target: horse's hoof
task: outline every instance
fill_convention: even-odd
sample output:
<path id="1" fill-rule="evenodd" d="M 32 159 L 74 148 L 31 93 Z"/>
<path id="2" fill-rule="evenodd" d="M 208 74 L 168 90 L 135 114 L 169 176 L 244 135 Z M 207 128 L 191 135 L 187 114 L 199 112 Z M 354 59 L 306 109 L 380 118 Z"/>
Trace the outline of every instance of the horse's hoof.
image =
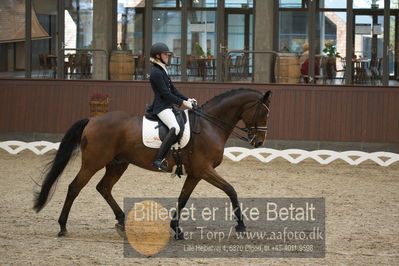
<path id="1" fill-rule="evenodd" d="M 118 223 L 116 225 L 115 223 L 115 228 L 117 232 L 121 238 L 126 238 L 125 229 L 124 225 L 122 225 Z"/>
<path id="2" fill-rule="evenodd" d="M 67 231 L 65 230 L 63 230 L 58 233 L 58 237 L 65 237 L 67 235 Z"/>
<path id="3" fill-rule="evenodd" d="M 237 225 L 235 228 L 236 232 L 245 232 L 246 230 L 246 226 L 244 225 Z"/>
<path id="4" fill-rule="evenodd" d="M 182 232 L 178 233 L 176 233 L 174 237 L 176 241 L 177 240 L 185 240 L 184 233 Z"/>

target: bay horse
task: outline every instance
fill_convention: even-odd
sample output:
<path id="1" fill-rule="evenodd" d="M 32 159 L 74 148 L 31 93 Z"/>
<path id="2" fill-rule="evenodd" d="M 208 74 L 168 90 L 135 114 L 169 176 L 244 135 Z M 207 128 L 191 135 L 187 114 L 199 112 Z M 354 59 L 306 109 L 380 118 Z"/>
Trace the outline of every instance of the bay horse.
<path id="1" fill-rule="evenodd" d="M 79 120 L 72 125 L 63 138 L 54 159 L 45 175 L 40 192 L 35 195 L 34 204 L 34 211 L 39 212 L 47 202 L 50 190 L 65 168 L 74 150 L 80 146 L 81 154 L 81 167 L 75 179 L 70 183 L 66 197 L 58 222 L 60 226 L 59 236 L 65 236 L 67 232 L 66 225 L 71 206 L 81 190 L 96 172 L 105 167 L 106 171 L 96 188 L 113 210 L 117 221 L 116 228 L 119 233 L 125 230 L 125 214 L 112 196 L 111 191 L 130 163 L 148 170 L 157 171 L 151 166 L 157 150 L 144 146 L 142 139 L 142 117 L 133 117 L 123 112 L 116 111 L 92 118 Z M 214 170 L 222 161 L 225 144 L 231 134 L 240 120 L 244 122 L 246 128 L 239 128 L 246 133 L 248 142 L 255 147 L 261 146 L 266 138 L 267 122 L 268 117 L 271 91 L 264 93 L 255 90 L 242 88 L 228 91 L 214 97 L 200 107 L 189 111 L 190 123 L 196 120 L 194 125 L 200 132 L 192 133 L 190 141 L 186 147 L 182 149 L 182 161 L 187 173 L 186 179 L 178 199 L 178 206 L 170 225 L 175 232 L 175 239 L 183 239 L 184 237 L 179 225 L 180 212 L 184 207 L 196 185 L 202 179 L 222 190 L 227 194 L 231 201 L 237 223 L 235 229 L 239 232 L 246 231 L 235 189 Z M 169 153 L 168 162 L 168 171 L 172 172 L 173 160 Z"/>

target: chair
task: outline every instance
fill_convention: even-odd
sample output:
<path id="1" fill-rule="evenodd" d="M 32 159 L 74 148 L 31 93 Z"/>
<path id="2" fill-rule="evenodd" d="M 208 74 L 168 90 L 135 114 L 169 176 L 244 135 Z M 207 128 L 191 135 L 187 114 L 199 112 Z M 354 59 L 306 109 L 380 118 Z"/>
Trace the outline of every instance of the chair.
<path id="1" fill-rule="evenodd" d="M 344 83 L 346 78 L 347 73 L 345 72 L 347 71 L 346 68 L 346 59 L 345 57 L 341 57 L 340 60 L 340 64 L 341 62 L 342 69 L 340 69 L 336 70 L 337 73 L 341 73 L 342 71 L 342 79 L 341 83 Z"/>
<path id="2" fill-rule="evenodd" d="M 81 79 L 90 79 L 92 71 L 91 70 L 92 63 L 91 62 L 92 57 L 91 54 L 80 54 L 81 73 L 80 76 Z"/>
<path id="3" fill-rule="evenodd" d="M 367 66 L 367 62 L 360 59 L 354 61 L 354 83 L 359 84 L 368 84 L 370 81 L 371 83 L 371 75 Z"/>
<path id="4" fill-rule="evenodd" d="M 230 55 L 228 58 L 228 66 L 229 80 L 233 80 L 233 78 L 237 78 L 238 80 L 241 78 L 243 69 L 243 55 L 238 55 L 233 59 Z"/>
<path id="5" fill-rule="evenodd" d="M 249 57 L 247 53 L 244 53 L 242 57 L 241 62 L 240 68 L 241 78 L 242 78 L 246 79 L 249 74 L 249 70 L 248 65 Z"/>
<path id="6" fill-rule="evenodd" d="M 52 76 L 55 80 L 56 76 L 57 64 L 57 57 L 54 55 L 47 55 L 46 53 L 45 57 L 46 56 L 47 69 L 51 71 L 52 72 Z"/>
<path id="7" fill-rule="evenodd" d="M 223 68 L 224 70 L 225 75 L 227 72 L 227 80 L 231 80 L 231 68 L 233 64 L 232 62 L 232 58 L 230 54 L 226 59 L 226 63 Z"/>
<path id="8" fill-rule="evenodd" d="M 47 71 L 46 57 L 45 54 L 41 54 L 37 55 L 39 56 L 39 64 L 40 68 L 39 75 L 40 78 L 43 78 L 47 75 L 45 75 Z"/>
<path id="9" fill-rule="evenodd" d="M 187 70 L 187 75 L 193 77 L 198 76 L 198 65 L 196 60 L 194 56 L 190 55 L 187 55 L 187 64 L 186 62 Z"/>
<path id="10" fill-rule="evenodd" d="M 69 54 L 67 55 L 68 59 L 68 64 L 67 77 L 68 75 L 69 79 L 74 79 L 76 78 L 75 73 L 77 66 L 76 61 L 75 63 L 76 54 Z"/>
<path id="11" fill-rule="evenodd" d="M 68 57 L 68 61 L 67 65 L 70 71 L 66 74 L 69 74 L 69 79 L 90 79 L 92 74 L 92 55 L 87 53 L 83 53 L 85 54 L 69 54 Z"/>
<path id="12" fill-rule="evenodd" d="M 205 68 L 207 75 L 207 77 L 211 77 L 212 80 L 215 80 L 216 68 L 216 62 L 214 58 L 208 58 L 206 61 Z"/>
<path id="13" fill-rule="evenodd" d="M 371 60 L 370 65 L 371 84 L 373 85 L 377 85 L 381 84 L 382 78 L 382 73 L 381 69 L 382 63 L 382 58 L 375 58 Z"/>
<path id="14" fill-rule="evenodd" d="M 56 76 L 57 62 L 57 58 L 55 55 L 45 54 L 39 54 L 39 62 L 40 68 L 39 77 L 40 77 L 44 78 L 48 76 L 49 72 L 53 73 L 51 75 L 54 79 Z M 40 74 L 41 72 L 41 76 Z"/>
<path id="15" fill-rule="evenodd" d="M 170 62 L 169 67 L 170 71 L 170 76 L 174 78 L 178 78 L 181 75 L 180 70 L 180 57 L 174 56 L 169 58 Z"/>

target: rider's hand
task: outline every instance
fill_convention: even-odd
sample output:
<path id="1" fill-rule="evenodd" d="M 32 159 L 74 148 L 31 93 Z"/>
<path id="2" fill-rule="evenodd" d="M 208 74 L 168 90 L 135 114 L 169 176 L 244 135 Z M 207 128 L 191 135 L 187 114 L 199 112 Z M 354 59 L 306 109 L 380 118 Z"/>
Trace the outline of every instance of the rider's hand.
<path id="1" fill-rule="evenodd" d="M 193 104 L 198 102 L 197 101 L 197 100 L 193 98 L 189 98 L 188 101 L 192 102 Z"/>
<path id="2" fill-rule="evenodd" d="M 188 101 L 184 100 L 183 101 L 183 105 L 188 108 L 191 109 L 193 108 L 193 103 L 191 101 L 187 100 Z"/>
<path id="3" fill-rule="evenodd" d="M 197 100 L 193 98 L 189 98 L 188 101 L 192 103 L 193 107 L 197 106 Z"/>

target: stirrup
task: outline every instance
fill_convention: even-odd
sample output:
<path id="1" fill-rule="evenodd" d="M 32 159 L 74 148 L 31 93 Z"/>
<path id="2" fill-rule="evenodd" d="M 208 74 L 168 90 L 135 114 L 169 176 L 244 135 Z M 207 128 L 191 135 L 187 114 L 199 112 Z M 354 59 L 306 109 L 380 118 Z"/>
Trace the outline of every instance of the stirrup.
<path id="1" fill-rule="evenodd" d="M 166 159 L 158 159 L 154 161 L 152 165 L 157 169 L 163 171 L 167 171 L 167 163 Z M 166 165 L 163 163 L 166 162 Z"/>

